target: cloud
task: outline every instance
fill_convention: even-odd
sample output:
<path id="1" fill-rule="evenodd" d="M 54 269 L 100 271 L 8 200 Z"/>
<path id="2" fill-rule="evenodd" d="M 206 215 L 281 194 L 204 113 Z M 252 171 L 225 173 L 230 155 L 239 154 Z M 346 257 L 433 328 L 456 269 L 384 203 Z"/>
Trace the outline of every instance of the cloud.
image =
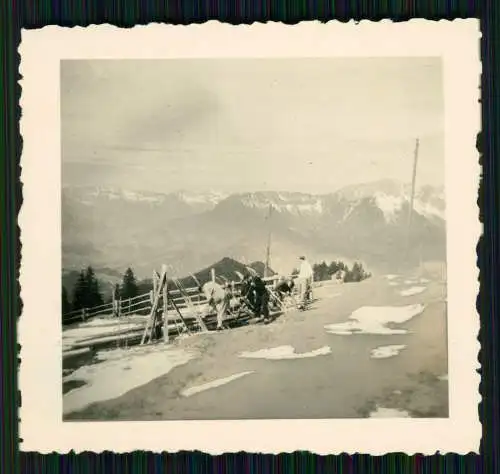
<path id="1" fill-rule="evenodd" d="M 95 165 L 95 182 L 103 179 L 98 169 L 109 168 L 106 180 L 113 180 L 111 169 L 115 169 L 115 184 L 124 185 L 140 178 L 151 185 L 164 187 L 166 177 L 176 176 L 176 186 L 187 189 L 192 185 L 211 187 L 237 185 L 241 188 L 278 187 L 308 190 L 387 176 L 407 180 L 416 136 L 421 138 L 419 180 L 427 182 L 442 182 L 444 154 L 443 135 L 443 107 L 441 67 L 439 60 L 431 58 L 402 59 L 398 58 L 321 59 L 265 59 L 77 61 L 62 62 L 62 163 L 89 163 L 89 170 Z M 132 176 L 134 164 L 145 167 L 141 176 Z M 85 179 L 92 179 L 90 170 Z"/>

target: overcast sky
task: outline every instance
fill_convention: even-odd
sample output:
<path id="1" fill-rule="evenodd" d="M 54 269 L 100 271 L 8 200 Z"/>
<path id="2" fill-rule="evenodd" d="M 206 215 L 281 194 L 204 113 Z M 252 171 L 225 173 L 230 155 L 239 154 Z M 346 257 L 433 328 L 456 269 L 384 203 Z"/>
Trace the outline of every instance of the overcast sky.
<path id="1" fill-rule="evenodd" d="M 421 139 L 418 175 L 419 184 L 444 184 L 444 116 L 441 61 L 436 58 L 326 59 L 215 59 L 62 61 L 61 66 L 61 108 L 63 185 L 99 185 L 167 192 L 183 189 L 197 191 L 212 189 L 229 192 L 266 189 L 311 192 L 329 192 L 346 185 L 386 178 L 410 181 L 415 138 Z"/>

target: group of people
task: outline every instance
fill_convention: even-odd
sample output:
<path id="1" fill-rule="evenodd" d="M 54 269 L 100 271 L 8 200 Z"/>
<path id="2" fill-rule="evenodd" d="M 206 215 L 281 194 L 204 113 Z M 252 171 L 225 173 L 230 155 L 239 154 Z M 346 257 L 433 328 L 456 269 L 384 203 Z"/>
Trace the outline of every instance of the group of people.
<path id="1" fill-rule="evenodd" d="M 246 274 L 240 285 L 239 298 L 239 302 L 247 307 L 253 313 L 257 320 L 262 321 L 266 324 L 272 321 L 270 310 L 270 294 L 265 282 L 261 277 L 255 274 Z M 229 310 L 235 298 L 234 289 L 231 284 L 227 283 L 222 287 L 216 283 L 210 282 L 203 286 L 202 290 L 209 302 L 210 306 L 216 309 L 217 315 L 217 330 L 222 330 L 224 327 L 224 321 Z M 311 266 L 308 262 L 305 257 L 300 257 L 301 262 L 297 279 L 297 283 L 299 295 L 298 309 L 305 309 L 308 300 L 312 299 L 312 289 L 313 271 Z M 274 294 L 278 299 L 281 305 L 285 298 L 292 296 L 296 284 L 292 278 L 288 279 L 284 277 L 280 277 L 277 281 L 274 287 Z"/>

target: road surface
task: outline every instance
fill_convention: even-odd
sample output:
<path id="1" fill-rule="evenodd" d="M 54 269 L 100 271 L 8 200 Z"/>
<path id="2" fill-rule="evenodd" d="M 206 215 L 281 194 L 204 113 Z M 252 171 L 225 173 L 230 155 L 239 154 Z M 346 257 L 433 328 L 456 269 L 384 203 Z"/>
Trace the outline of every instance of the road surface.
<path id="1" fill-rule="evenodd" d="M 68 414 L 65 419 L 74 420 L 270 419 L 317 418 L 352 418 L 367 417 L 378 407 L 401 410 L 414 417 L 448 417 L 446 300 L 445 283 L 436 278 L 425 283 L 425 292 L 403 297 L 399 291 L 416 286 L 401 277 L 391 283 L 385 276 L 377 276 L 360 283 L 336 285 L 329 283 L 315 290 L 318 299 L 308 311 L 287 313 L 269 325 L 254 325 L 222 332 L 198 335 L 175 342 L 174 347 L 197 354 L 193 360 L 146 384 L 136 388 L 115 399 L 95 403 L 80 411 Z M 327 333 L 324 325 L 346 322 L 353 311 L 364 306 L 396 306 L 425 303 L 424 312 L 399 326 L 408 330 L 408 334 L 388 335 L 361 334 L 339 335 Z M 280 346 L 292 346 L 297 353 L 314 351 L 326 346 L 332 351 L 328 354 L 309 358 L 287 360 L 248 359 L 239 357 L 242 351 L 256 351 Z M 244 372 L 250 373 L 219 387 L 208 389 L 187 397 L 182 395 L 184 390 Z M 372 349 L 388 345 L 405 345 L 404 349 L 395 357 L 376 359 L 370 357 Z"/>

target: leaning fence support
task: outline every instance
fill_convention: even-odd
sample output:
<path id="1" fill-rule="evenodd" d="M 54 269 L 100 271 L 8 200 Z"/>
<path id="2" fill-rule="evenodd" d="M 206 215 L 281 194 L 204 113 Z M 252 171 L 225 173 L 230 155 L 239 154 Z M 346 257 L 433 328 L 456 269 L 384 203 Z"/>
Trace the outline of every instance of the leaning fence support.
<path id="1" fill-rule="evenodd" d="M 202 316 L 199 312 L 197 308 L 194 304 L 190 296 L 186 291 L 183 285 L 178 279 L 174 279 L 173 281 L 180 293 L 185 305 L 190 311 L 192 315 L 195 319 L 197 323 L 200 330 L 204 332 L 208 331 L 205 323 L 203 320 Z"/>
<path id="2" fill-rule="evenodd" d="M 166 266 L 163 266 L 161 275 L 154 296 L 154 300 L 151 309 L 150 316 L 146 325 L 143 336 L 141 340 L 141 345 L 143 345 L 146 341 L 150 341 L 157 323 L 157 318 L 159 302 L 161 297 L 164 285 L 166 285 Z"/>
<path id="3" fill-rule="evenodd" d="M 153 294 L 156 294 L 158 288 L 158 284 L 159 276 L 155 269 L 153 272 L 153 276 L 152 280 L 153 284 Z"/>
<path id="4" fill-rule="evenodd" d="M 163 316 L 163 339 L 165 343 L 169 343 L 169 334 L 168 311 L 168 292 L 167 290 L 168 282 L 166 278 L 165 285 L 164 283 L 162 292 L 163 304 L 163 312 L 162 310 Z M 162 267 L 162 273 L 166 273 L 166 267 L 164 264 Z"/>

